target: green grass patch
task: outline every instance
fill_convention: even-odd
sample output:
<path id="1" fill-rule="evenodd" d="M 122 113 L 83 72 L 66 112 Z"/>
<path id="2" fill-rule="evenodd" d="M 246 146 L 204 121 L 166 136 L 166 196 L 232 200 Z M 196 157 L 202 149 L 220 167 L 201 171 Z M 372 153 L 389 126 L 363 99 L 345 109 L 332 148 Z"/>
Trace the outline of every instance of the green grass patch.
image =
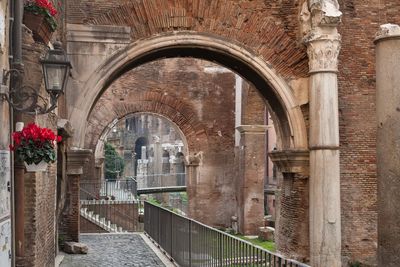
<path id="1" fill-rule="evenodd" d="M 235 235 L 235 236 L 239 238 L 247 241 L 253 244 L 261 247 L 272 252 L 275 252 L 276 250 L 276 246 L 274 242 L 268 241 L 264 241 L 258 238 L 253 238 L 255 239 L 245 237 L 245 236 L 239 234 Z"/>

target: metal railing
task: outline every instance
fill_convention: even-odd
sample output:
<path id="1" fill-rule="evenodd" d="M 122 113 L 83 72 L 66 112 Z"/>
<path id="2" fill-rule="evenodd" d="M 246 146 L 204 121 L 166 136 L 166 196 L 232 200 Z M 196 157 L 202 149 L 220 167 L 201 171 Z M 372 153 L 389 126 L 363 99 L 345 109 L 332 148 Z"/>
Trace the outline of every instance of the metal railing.
<path id="1" fill-rule="evenodd" d="M 132 178 L 117 180 L 93 181 L 80 181 L 80 200 L 113 200 L 128 201 L 135 200 L 137 195 L 137 184 L 136 180 Z"/>
<path id="2" fill-rule="evenodd" d="M 81 215 L 83 215 L 86 220 L 80 220 L 80 233 L 93 233 L 116 232 L 133 232 L 138 231 L 138 205 L 137 201 L 122 201 L 100 200 L 83 200 L 81 203 Z M 84 210 L 84 215 L 82 210 Z"/>
<path id="3" fill-rule="evenodd" d="M 166 174 L 152 174 L 138 175 L 134 177 L 136 179 L 138 186 L 139 189 L 145 188 L 162 187 L 170 187 L 185 186 L 186 184 L 186 173 L 168 173 Z"/>
<path id="4" fill-rule="evenodd" d="M 145 202 L 144 221 L 144 229 L 146 234 L 155 242 L 180 266 L 188 267 L 207 266 L 249 266 L 284 267 L 288 266 L 295 267 L 310 267 L 307 265 L 294 260 L 286 259 L 282 256 L 264 249 L 251 243 L 208 226 L 194 220 L 179 215 L 161 207 Z"/>

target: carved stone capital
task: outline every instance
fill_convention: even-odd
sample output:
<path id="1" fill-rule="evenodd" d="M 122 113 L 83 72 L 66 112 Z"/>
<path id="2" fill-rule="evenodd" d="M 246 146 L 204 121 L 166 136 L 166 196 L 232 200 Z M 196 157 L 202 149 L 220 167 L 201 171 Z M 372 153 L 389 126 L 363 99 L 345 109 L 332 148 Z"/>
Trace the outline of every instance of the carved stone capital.
<path id="1" fill-rule="evenodd" d="M 269 153 L 269 156 L 275 165 L 277 166 L 278 170 L 284 173 L 297 173 L 303 176 L 309 176 L 309 150 L 285 150 L 283 151 L 273 151 Z"/>
<path id="2" fill-rule="evenodd" d="M 91 154 L 92 156 L 92 151 L 93 150 L 89 149 L 72 148 L 67 151 L 67 175 L 79 175 L 83 174 L 83 166 L 89 161 Z"/>
<path id="3" fill-rule="evenodd" d="M 400 26 L 396 24 L 383 24 L 385 25 L 381 25 L 379 30 L 376 34 L 376 37 L 374 41 L 376 43 L 383 39 L 399 39 L 400 37 Z"/>
<path id="4" fill-rule="evenodd" d="M 338 72 L 338 58 L 341 46 L 340 35 L 333 36 L 325 35 L 321 35 L 319 36 L 314 36 L 307 41 L 307 52 L 309 60 L 309 73 L 328 72 Z"/>
<path id="5" fill-rule="evenodd" d="M 303 4 L 299 17 L 301 32 L 303 36 L 303 41 L 307 46 L 307 51 L 309 59 L 309 65 L 310 73 L 325 72 L 338 72 L 338 58 L 340 47 L 341 37 L 337 30 L 337 26 L 341 21 L 342 14 L 339 10 L 339 3 L 335 0 L 307 0 Z"/>

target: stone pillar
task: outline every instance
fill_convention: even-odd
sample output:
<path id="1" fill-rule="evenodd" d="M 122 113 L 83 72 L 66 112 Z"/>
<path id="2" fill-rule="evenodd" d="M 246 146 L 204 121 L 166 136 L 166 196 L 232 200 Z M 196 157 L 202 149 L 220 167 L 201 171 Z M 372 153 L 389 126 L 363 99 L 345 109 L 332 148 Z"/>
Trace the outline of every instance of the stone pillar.
<path id="1" fill-rule="evenodd" d="M 197 219 L 198 217 L 196 212 L 196 208 L 198 205 L 193 201 L 198 201 L 196 189 L 199 182 L 199 167 L 201 163 L 202 157 L 201 159 L 201 154 L 196 154 L 188 157 L 188 162 L 186 165 L 186 171 L 187 169 L 186 177 L 186 181 L 188 200 L 189 201 L 188 206 L 188 217 L 193 218 Z"/>
<path id="2" fill-rule="evenodd" d="M 338 105 L 337 60 L 340 49 L 340 36 L 337 30 L 341 17 L 337 1 L 315 0 L 310 0 L 308 6 L 303 6 L 302 14 L 303 30 L 306 35 L 304 40 L 307 46 L 307 51 L 309 59 L 310 85 L 310 134 L 309 138 L 310 158 L 310 255 L 311 265 L 315 267 L 323 267 L 328 266 L 332 267 L 341 266 L 341 225 L 340 202 L 339 138 Z"/>
<path id="3" fill-rule="evenodd" d="M 400 241 L 399 243 L 400 232 L 400 152 L 399 148 L 400 144 L 399 138 L 400 128 L 400 77 L 399 73 L 400 65 L 400 26 L 392 24 L 386 24 L 381 26 L 380 30 L 375 41 L 376 45 L 376 70 L 377 92 L 376 100 L 377 116 L 377 159 L 378 181 L 378 266 L 392 267 L 396 266 L 400 266 L 400 260 L 399 256 L 400 248 Z"/>
<path id="4" fill-rule="evenodd" d="M 97 157 L 99 158 L 95 158 L 95 179 L 98 181 L 102 181 L 104 176 L 104 162 L 105 158 L 103 157 Z"/>
<path id="5" fill-rule="evenodd" d="M 266 149 L 266 133 L 268 126 L 262 125 L 241 125 L 236 128 L 241 134 L 240 142 L 239 163 L 239 191 L 238 208 L 239 232 L 248 235 L 256 235 L 260 227 L 264 226 L 264 188 Z"/>
<path id="6" fill-rule="evenodd" d="M 85 163 L 89 161 L 92 151 L 89 149 L 85 149 L 71 148 L 67 153 L 67 192 L 66 208 L 62 215 L 65 228 L 64 227 L 65 240 L 79 242 L 80 222 L 80 180 L 83 173 L 83 167 Z"/>

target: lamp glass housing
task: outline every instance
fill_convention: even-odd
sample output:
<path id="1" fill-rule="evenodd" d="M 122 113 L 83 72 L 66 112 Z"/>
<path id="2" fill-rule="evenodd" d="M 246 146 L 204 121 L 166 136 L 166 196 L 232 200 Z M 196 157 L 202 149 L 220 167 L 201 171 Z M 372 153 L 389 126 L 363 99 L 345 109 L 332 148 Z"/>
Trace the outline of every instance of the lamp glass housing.
<path id="1" fill-rule="evenodd" d="M 61 45 L 55 44 L 53 50 L 49 50 L 45 57 L 41 62 L 43 70 L 44 77 L 46 90 L 50 95 L 57 96 L 63 93 L 66 87 L 67 82 L 69 73 L 71 66 L 69 61 L 65 52 L 61 47 Z"/>

